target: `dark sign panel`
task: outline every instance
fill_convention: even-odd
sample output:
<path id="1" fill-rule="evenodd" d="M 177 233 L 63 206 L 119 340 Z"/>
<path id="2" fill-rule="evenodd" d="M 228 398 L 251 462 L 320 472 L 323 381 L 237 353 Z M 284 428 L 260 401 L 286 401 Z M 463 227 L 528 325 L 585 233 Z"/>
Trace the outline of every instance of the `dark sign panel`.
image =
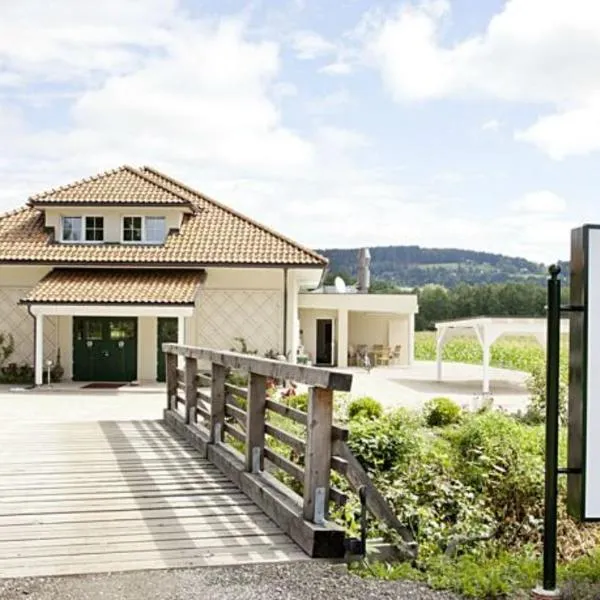
<path id="1" fill-rule="evenodd" d="M 574 518 L 587 521 L 600 520 L 600 226 L 587 225 L 572 232 L 570 293 L 572 306 L 583 307 L 581 311 L 572 312 L 570 316 L 569 399 L 568 463 L 569 468 L 568 483 L 568 511 Z"/>

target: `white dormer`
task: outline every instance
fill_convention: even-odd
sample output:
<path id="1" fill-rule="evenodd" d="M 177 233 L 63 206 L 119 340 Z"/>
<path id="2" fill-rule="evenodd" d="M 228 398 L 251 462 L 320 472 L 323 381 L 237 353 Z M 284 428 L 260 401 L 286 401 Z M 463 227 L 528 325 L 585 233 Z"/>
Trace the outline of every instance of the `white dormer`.
<path id="1" fill-rule="evenodd" d="M 137 205 L 133 207 L 92 206 L 88 207 L 60 206 L 44 207 L 46 228 L 54 229 L 54 237 L 56 242 L 71 244 L 83 243 L 88 244 L 116 243 L 129 244 L 163 244 L 170 231 L 181 229 L 184 214 L 188 212 L 180 207 L 146 207 Z"/>

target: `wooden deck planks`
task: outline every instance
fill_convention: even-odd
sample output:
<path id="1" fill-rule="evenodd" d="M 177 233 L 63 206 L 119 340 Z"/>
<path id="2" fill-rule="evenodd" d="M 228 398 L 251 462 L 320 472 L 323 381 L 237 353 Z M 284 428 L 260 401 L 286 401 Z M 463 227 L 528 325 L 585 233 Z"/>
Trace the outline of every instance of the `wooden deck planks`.
<path id="1" fill-rule="evenodd" d="M 44 576 L 149 569 L 230 565 L 258 562 L 275 562 L 306 559 L 306 555 L 269 519 L 217 469 L 199 456 L 191 446 L 174 438 L 157 421 L 28 424 L 21 429 L 0 424 L 0 577 Z"/>

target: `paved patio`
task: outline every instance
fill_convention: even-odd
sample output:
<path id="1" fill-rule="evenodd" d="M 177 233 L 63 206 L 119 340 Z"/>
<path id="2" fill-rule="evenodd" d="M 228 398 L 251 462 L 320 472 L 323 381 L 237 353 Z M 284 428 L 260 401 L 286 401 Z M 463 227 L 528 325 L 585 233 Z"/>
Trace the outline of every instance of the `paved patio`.
<path id="1" fill-rule="evenodd" d="M 160 419 L 166 402 L 164 384 L 150 383 L 135 387 L 125 386 L 117 390 L 81 389 L 81 384 L 65 383 L 38 390 L 19 390 L 18 386 L 0 386 L 0 417 L 3 421 L 70 422 L 113 420 Z M 354 374 L 351 397 L 372 396 L 387 407 L 403 407 L 419 409 L 431 398 L 442 395 L 451 398 L 462 406 L 471 407 L 480 400 L 482 387 L 481 366 L 455 363 L 444 363 L 443 382 L 436 381 L 436 366 L 434 362 L 416 362 L 410 367 L 377 367 L 367 374 L 364 369 L 356 368 L 346 369 Z M 490 368 L 491 392 L 495 406 L 513 412 L 524 409 L 529 399 L 525 384 L 528 374 L 521 372 L 496 368 Z"/>
<path id="2" fill-rule="evenodd" d="M 161 420 L 163 410 L 166 405 L 166 398 L 163 384 L 138 388 L 123 388 L 123 390 L 81 390 L 78 384 L 62 384 L 51 388 L 44 387 L 40 390 L 30 390 L 14 391 L 20 389 L 15 386 L 0 386 L 0 420 L 4 423 L 14 423 L 14 427 L 20 428 L 24 422 L 48 423 L 95 421 Z"/>
<path id="3" fill-rule="evenodd" d="M 387 407 L 400 406 L 417 409 L 430 399 L 437 396 L 445 396 L 451 398 L 462 406 L 471 407 L 482 398 L 482 366 L 457 363 L 444 363 L 443 381 L 437 381 L 435 362 L 417 362 L 409 367 L 378 367 L 367 373 L 362 369 L 357 368 L 349 369 L 354 375 L 352 390 L 352 397 L 371 396 Z M 525 409 L 528 399 L 526 387 L 527 373 L 504 369 L 490 368 L 491 395 L 494 399 L 494 406 L 513 412 Z"/>

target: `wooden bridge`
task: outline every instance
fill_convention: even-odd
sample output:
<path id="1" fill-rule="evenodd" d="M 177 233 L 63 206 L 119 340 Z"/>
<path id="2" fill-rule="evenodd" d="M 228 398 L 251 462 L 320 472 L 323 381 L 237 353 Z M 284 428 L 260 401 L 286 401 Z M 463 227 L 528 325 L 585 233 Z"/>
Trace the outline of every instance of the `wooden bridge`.
<path id="1" fill-rule="evenodd" d="M 329 484 L 332 469 L 345 476 L 353 490 L 364 489 L 369 512 L 397 530 L 406 542 L 406 553 L 415 554 L 410 533 L 403 528 L 346 445 L 347 430 L 333 423 L 333 390 L 350 390 L 352 375 L 227 352 L 165 344 L 167 375 L 167 404 L 162 421 L 144 421 L 41 424 L 20 428 L 8 423 L 0 424 L 0 577 L 42 576 L 181 567 L 192 567 L 303 560 L 312 557 L 342 558 L 349 548 L 344 530 L 328 520 L 329 507 L 347 501 L 344 493 Z M 311 386 L 307 414 L 268 397 L 270 380 L 291 380 Z M 249 374 L 248 389 L 226 382 L 231 369 Z"/>

